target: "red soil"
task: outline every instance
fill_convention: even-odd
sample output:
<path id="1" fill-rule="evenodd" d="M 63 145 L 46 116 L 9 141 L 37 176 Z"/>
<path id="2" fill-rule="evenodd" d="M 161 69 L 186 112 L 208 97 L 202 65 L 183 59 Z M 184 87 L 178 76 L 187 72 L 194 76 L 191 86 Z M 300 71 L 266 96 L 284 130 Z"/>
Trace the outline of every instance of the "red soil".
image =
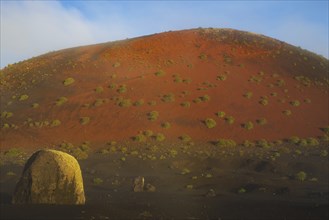
<path id="1" fill-rule="evenodd" d="M 323 135 L 321 128 L 328 126 L 328 60 L 309 52 L 270 38 L 250 33 L 226 29 L 195 29 L 182 31 L 169 32 L 127 40 L 56 51 L 12 65 L 1 70 L 0 80 L 1 104 L 1 113 L 8 112 L 14 113 L 8 118 L 2 113 L 1 124 L 1 148 L 22 147 L 36 148 L 58 144 L 65 141 L 77 144 L 87 141 L 100 145 L 112 140 L 121 141 L 132 141 L 132 137 L 145 130 L 163 133 L 168 141 L 179 141 L 178 137 L 186 133 L 196 142 L 208 142 L 227 137 L 236 141 L 265 139 L 272 140 L 288 138 L 292 136 L 307 137 L 315 137 Z M 145 104 L 139 106 L 121 107 L 117 104 L 119 96 L 132 102 L 143 99 Z M 215 116 L 217 111 L 224 111 L 226 115 L 235 117 L 235 122 L 231 126 L 222 118 Z M 38 122 L 51 121 L 55 119 L 61 120 L 61 125 L 56 127 L 46 126 L 38 126 Z M 121 94 L 108 86 L 112 83 L 119 85 L 126 85 L 127 91 Z M 215 128 L 207 128 L 203 121 L 207 118 L 213 118 L 217 123 Z M 147 114 L 152 111 L 158 111 L 159 117 L 154 121 L 148 120 Z M 56 100 L 64 95 L 69 100 L 61 106 L 55 106 Z M 163 96 L 170 93 L 174 95 L 174 102 L 162 102 Z M 207 94 L 211 100 L 204 102 L 196 103 L 192 101 Z M 64 86 L 62 81 L 71 76 L 75 81 L 72 85 Z M 249 120 L 254 124 L 253 129 L 247 130 L 241 126 Z M 85 125 L 80 124 L 80 117 L 90 117 L 90 123 Z M 266 125 L 259 125 L 256 121 L 261 118 L 267 119 Z M 259 104 L 261 97 L 267 97 L 268 105 Z M 103 99 L 104 103 L 96 108 L 94 104 L 97 99 Z M 167 129 L 161 127 L 162 122 L 169 122 L 172 126 Z M 160 70 L 165 72 L 165 76 L 156 76 L 154 73 Z M 104 91 L 100 93 L 94 92 L 97 86 L 102 86 Z M 19 101 L 22 94 L 30 96 L 27 100 Z M 290 102 L 298 99 L 300 106 L 293 106 Z M 190 102 L 190 107 L 182 107 L 181 103 L 186 101 Z M 250 99 L 243 96 L 247 92 L 254 93 Z M 217 80 L 218 75 L 226 75 L 226 80 Z M 284 115 L 283 110 L 291 110 L 291 116 Z M 32 103 L 39 103 L 39 108 L 31 108 Z M 149 101 L 157 101 L 155 106 L 148 105 Z M 303 76 L 304 80 L 297 80 L 296 76 Z M 260 82 L 250 82 L 252 77 Z M 175 76 L 177 80 L 182 82 L 174 82 Z M 306 98 L 312 102 L 306 103 Z"/>

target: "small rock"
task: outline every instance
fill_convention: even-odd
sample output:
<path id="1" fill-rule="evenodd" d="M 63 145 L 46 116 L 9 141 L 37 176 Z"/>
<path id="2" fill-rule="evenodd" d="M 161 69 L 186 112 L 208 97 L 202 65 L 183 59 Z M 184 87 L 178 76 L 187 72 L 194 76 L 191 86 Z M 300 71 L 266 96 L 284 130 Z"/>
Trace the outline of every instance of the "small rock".
<path id="1" fill-rule="evenodd" d="M 156 187 L 149 183 L 147 183 L 145 188 L 147 192 L 155 192 L 156 191 Z"/>
<path id="2" fill-rule="evenodd" d="M 140 176 L 139 176 L 134 179 L 133 190 L 135 192 L 142 192 L 144 188 L 144 177 Z"/>
<path id="3" fill-rule="evenodd" d="M 210 189 L 206 194 L 205 196 L 208 197 L 215 197 L 216 195 L 215 190 L 214 189 Z"/>

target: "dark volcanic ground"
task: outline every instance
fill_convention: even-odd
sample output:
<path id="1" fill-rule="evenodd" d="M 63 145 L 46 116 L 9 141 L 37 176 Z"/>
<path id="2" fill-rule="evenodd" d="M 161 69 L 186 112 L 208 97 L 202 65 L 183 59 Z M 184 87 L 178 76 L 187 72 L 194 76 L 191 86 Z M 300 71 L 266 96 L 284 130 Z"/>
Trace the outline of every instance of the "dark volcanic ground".
<path id="1" fill-rule="evenodd" d="M 90 152 L 87 159 L 79 161 L 83 175 L 87 202 L 82 206 L 19 205 L 10 205 L 11 195 L 22 171 L 24 162 L 29 154 L 22 153 L 13 155 L 6 152 L 1 152 L 1 180 L 0 184 L 1 208 L 1 219 L 131 219 L 292 219 L 328 219 L 328 157 L 325 153 L 329 147 L 325 144 L 314 147 L 298 147 L 285 144 L 267 149 L 254 147 L 248 148 L 240 146 L 233 148 L 219 148 L 212 145 L 178 146 L 160 144 L 144 147 L 139 146 L 131 147 L 117 147 L 111 151 Z M 132 191 L 133 179 L 137 176 L 145 176 L 145 184 L 149 183 L 156 187 L 156 192 L 144 192 L 136 193 Z M 307 176 L 305 180 L 301 181 L 295 175 L 301 171 L 305 172 Z"/>

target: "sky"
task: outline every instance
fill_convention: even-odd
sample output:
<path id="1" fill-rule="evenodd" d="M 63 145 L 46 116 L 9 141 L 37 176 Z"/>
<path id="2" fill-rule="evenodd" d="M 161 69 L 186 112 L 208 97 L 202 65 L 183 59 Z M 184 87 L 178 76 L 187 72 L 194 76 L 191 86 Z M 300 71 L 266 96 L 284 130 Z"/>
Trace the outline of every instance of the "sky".
<path id="1" fill-rule="evenodd" d="M 27 1 L 1 0 L 1 50 L 0 67 L 2 68 L 9 64 L 20 61 L 52 51 L 72 47 L 118 40 L 169 31 L 202 27 L 225 28 L 230 28 L 262 34 L 311 51 L 328 58 L 328 41 L 329 37 L 328 30 L 329 23 L 328 18 L 328 0 L 290 1 L 279 0 L 271 1 L 186 1 L 96 1 L 76 1 Z"/>

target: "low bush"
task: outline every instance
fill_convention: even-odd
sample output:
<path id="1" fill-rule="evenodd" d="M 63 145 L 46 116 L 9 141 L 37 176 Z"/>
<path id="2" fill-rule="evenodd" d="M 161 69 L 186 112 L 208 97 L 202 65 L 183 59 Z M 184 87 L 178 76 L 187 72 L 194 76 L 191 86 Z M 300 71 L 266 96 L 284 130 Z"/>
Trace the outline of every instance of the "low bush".
<path id="1" fill-rule="evenodd" d="M 154 73 L 156 76 L 163 76 L 167 73 L 164 72 L 166 71 L 160 70 Z"/>
<path id="2" fill-rule="evenodd" d="M 267 124 L 267 120 L 265 118 L 261 118 L 256 120 L 257 124 L 262 125 L 263 125 Z"/>
<path id="3" fill-rule="evenodd" d="M 62 97 L 58 98 L 55 104 L 56 106 L 60 106 L 67 102 L 69 100 L 65 97 Z"/>
<path id="4" fill-rule="evenodd" d="M 243 96 L 246 98 L 250 99 L 253 95 L 253 93 L 249 91 L 250 92 L 245 93 Z"/>
<path id="5" fill-rule="evenodd" d="M 132 104 L 130 99 L 123 99 L 119 101 L 118 104 L 120 107 L 130 107 Z"/>
<path id="6" fill-rule="evenodd" d="M 236 142 L 234 140 L 230 139 L 219 139 L 215 144 L 216 146 L 221 147 L 234 147 L 236 146 Z"/>
<path id="7" fill-rule="evenodd" d="M 178 138 L 180 139 L 180 140 L 184 142 L 188 142 L 191 141 L 191 137 L 189 135 L 185 134 L 184 134 Z"/>
<path id="8" fill-rule="evenodd" d="M 297 180 L 302 182 L 306 180 L 307 176 L 307 174 L 303 171 L 299 171 L 295 176 L 295 177 Z"/>
<path id="9" fill-rule="evenodd" d="M 290 103 L 291 105 L 296 107 L 300 106 L 300 102 L 297 100 L 292 101 Z"/>
<path id="10" fill-rule="evenodd" d="M 253 128 L 254 126 L 252 122 L 250 121 L 249 121 L 245 123 L 244 122 L 243 127 L 248 130 L 254 129 Z"/>
<path id="11" fill-rule="evenodd" d="M 211 118 L 207 118 L 207 120 L 206 118 L 204 122 L 208 129 L 209 128 L 214 128 L 216 125 L 217 124 L 215 120 Z"/>
<path id="12" fill-rule="evenodd" d="M 169 122 L 165 122 L 161 124 L 162 129 L 163 128 L 168 129 L 172 126 L 171 125 Z"/>
<path id="13" fill-rule="evenodd" d="M 283 113 L 284 114 L 287 116 L 289 116 L 293 113 L 292 112 L 291 110 L 284 110 Z"/>
<path id="14" fill-rule="evenodd" d="M 157 120 L 159 116 L 159 113 L 156 111 L 152 111 L 147 114 L 148 118 L 148 120 L 153 121 Z"/>
<path id="15" fill-rule="evenodd" d="M 167 102 L 174 102 L 175 100 L 175 95 L 172 93 L 167 94 L 163 95 L 162 100 L 162 101 Z"/>
<path id="16" fill-rule="evenodd" d="M 134 139 L 133 137 L 134 141 L 141 142 L 145 142 L 146 140 L 146 136 L 143 134 L 139 134 L 135 136 L 134 135 Z"/>
<path id="17" fill-rule="evenodd" d="M 20 96 L 19 101 L 24 101 L 28 99 L 30 97 L 28 95 L 24 94 Z"/>
<path id="18" fill-rule="evenodd" d="M 61 125 L 61 121 L 57 119 L 56 119 L 52 121 L 50 125 L 52 127 L 56 127 L 60 125 Z"/>
<path id="19" fill-rule="evenodd" d="M 142 99 L 138 100 L 134 103 L 134 106 L 142 106 L 144 104 L 144 100 Z"/>
<path id="20" fill-rule="evenodd" d="M 182 107 L 189 108 L 191 104 L 189 103 L 191 102 L 185 101 L 180 104 Z"/>
<path id="21" fill-rule="evenodd" d="M 99 86 L 95 88 L 95 92 L 98 93 L 102 93 L 104 90 L 102 86 Z"/>
<path id="22" fill-rule="evenodd" d="M 229 124 L 233 124 L 235 120 L 233 116 L 227 116 L 226 118 L 225 116 L 225 121 Z"/>
<path id="23" fill-rule="evenodd" d="M 221 111 L 217 112 L 216 114 L 219 118 L 223 118 L 225 116 L 225 112 Z"/>
<path id="24" fill-rule="evenodd" d="M 66 86 L 72 85 L 75 81 L 72 77 L 70 77 L 68 78 L 63 81 L 63 85 Z"/>
<path id="25" fill-rule="evenodd" d="M 160 142 L 165 140 L 165 138 L 164 134 L 160 133 L 157 133 L 154 137 L 155 140 Z"/>
<path id="26" fill-rule="evenodd" d="M 90 118 L 88 117 L 81 117 L 80 119 L 80 123 L 81 125 L 85 125 L 89 123 L 90 122 Z"/>

